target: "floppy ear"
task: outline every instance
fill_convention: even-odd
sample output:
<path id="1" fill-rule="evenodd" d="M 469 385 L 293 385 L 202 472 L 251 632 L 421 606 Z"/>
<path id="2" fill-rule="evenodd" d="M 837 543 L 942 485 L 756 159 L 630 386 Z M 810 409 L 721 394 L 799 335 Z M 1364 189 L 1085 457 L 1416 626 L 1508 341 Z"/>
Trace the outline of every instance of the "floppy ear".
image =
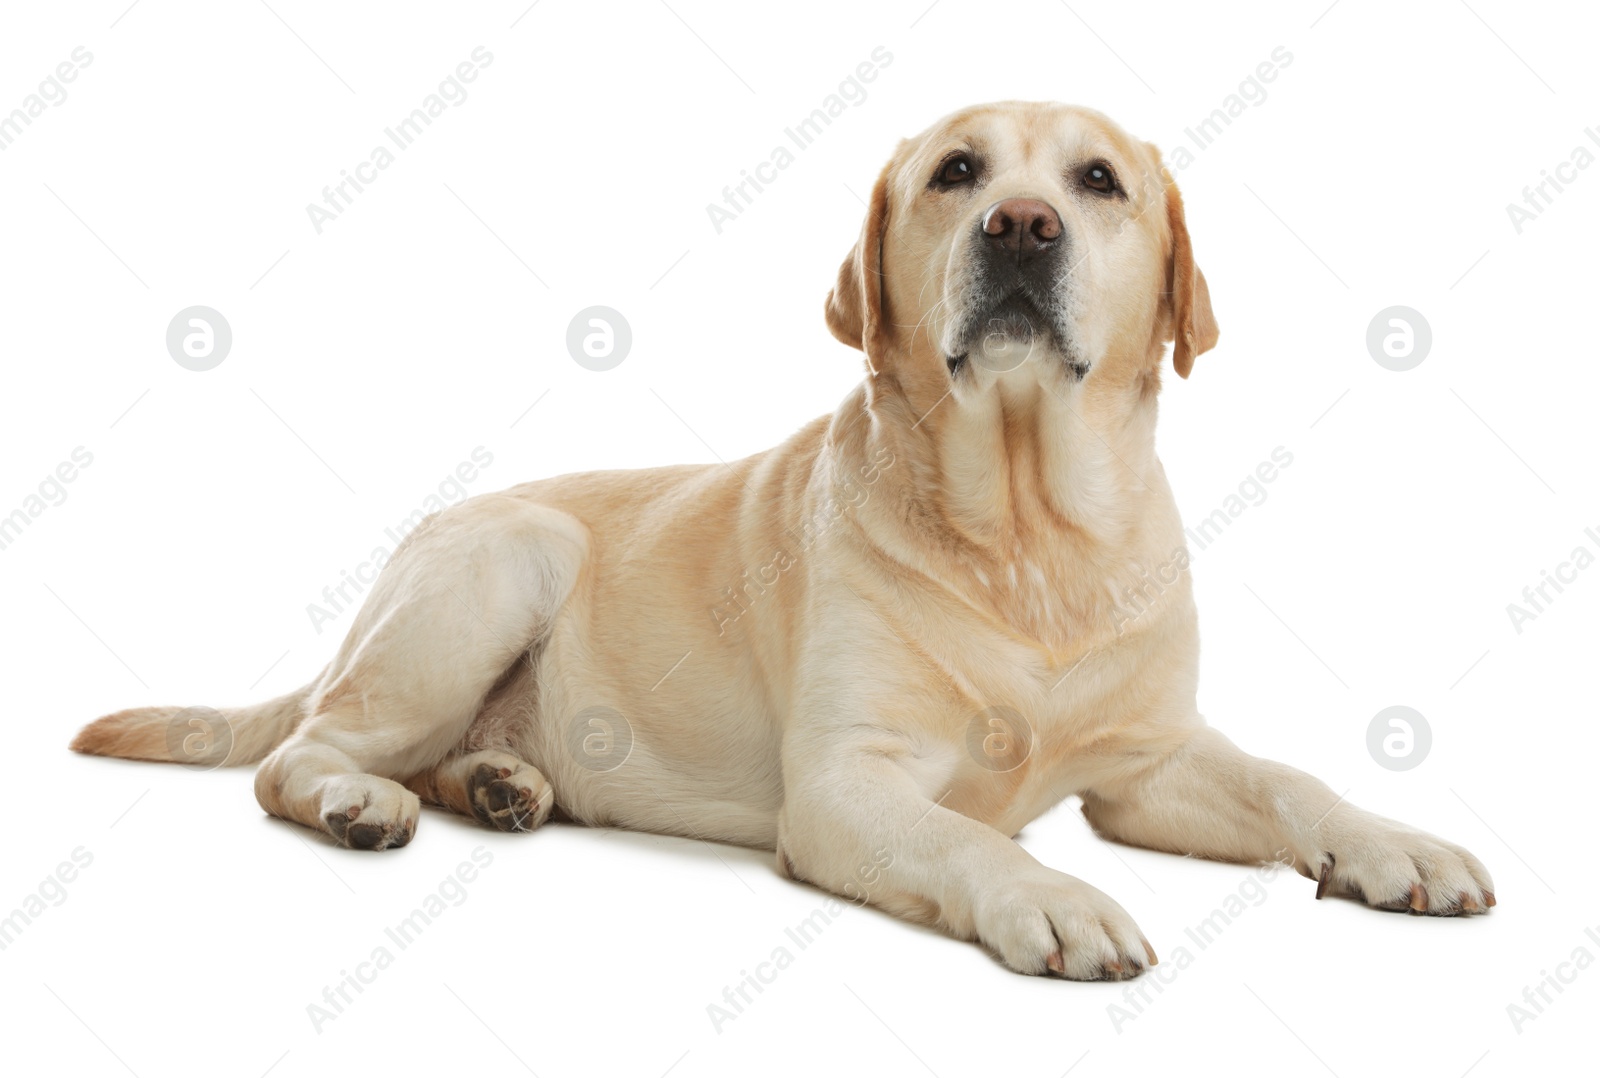
<path id="1" fill-rule="evenodd" d="M 1181 194 L 1169 174 L 1166 178 L 1165 203 L 1172 243 L 1171 259 L 1168 272 L 1168 286 L 1171 303 L 1173 334 L 1173 367 L 1181 377 L 1187 378 L 1192 370 L 1194 358 L 1216 346 L 1220 334 L 1211 306 L 1207 282 L 1194 260 Z"/>
<path id="2" fill-rule="evenodd" d="M 876 361 L 887 350 L 891 336 L 887 319 L 882 276 L 883 237 L 889 213 L 888 190 L 892 161 L 883 168 L 874 186 L 867 214 L 857 243 L 840 267 L 836 283 L 826 299 L 825 314 L 828 327 L 838 341 L 865 351 L 870 373 L 877 374 L 882 365 Z"/>

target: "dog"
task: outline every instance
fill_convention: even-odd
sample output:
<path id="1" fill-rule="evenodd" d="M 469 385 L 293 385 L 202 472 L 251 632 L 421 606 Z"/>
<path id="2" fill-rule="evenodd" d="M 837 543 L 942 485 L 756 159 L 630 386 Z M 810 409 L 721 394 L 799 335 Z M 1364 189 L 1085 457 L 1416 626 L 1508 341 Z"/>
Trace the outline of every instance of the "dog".
<path id="1" fill-rule="evenodd" d="M 1207 282 L 1196 265 L 1182 200 L 1157 150 L 1091 109 L 1011 101 L 959 111 L 900 144 L 874 184 L 866 219 L 824 306 L 831 334 L 865 353 L 866 376 L 837 409 L 770 450 L 733 463 L 560 476 L 472 498 L 421 523 L 385 565 L 333 661 L 313 683 L 267 703 L 215 712 L 151 707 L 110 714 L 85 727 L 70 746 L 80 753 L 219 764 L 260 763 L 254 790 L 263 809 L 358 849 L 384 850 L 411 842 L 424 801 L 511 831 L 531 831 L 551 817 L 775 850 L 778 872 L 985 946 L 1013 971 L 1083 980 L 1132 978 L 1158 958 L 1128 912 L 1097 888 L 1038 862 L 1012 839 L 1025 824 L 1073 794 L 1097 835 L 1116 842 L 1230 862 L 1291 864 L 1318 886 L 1380 907 L 1447 916 L 1483 912 L 1496 903 L 1490 874 L 1466 849 L 1354 807 L 1302 771 L 1244 754 L 1196 711 L 1198 631 L 1182 524 L 1155 449 L 1154 426 L 1166 352 L 1182 378 L 1219 339 Z"/>

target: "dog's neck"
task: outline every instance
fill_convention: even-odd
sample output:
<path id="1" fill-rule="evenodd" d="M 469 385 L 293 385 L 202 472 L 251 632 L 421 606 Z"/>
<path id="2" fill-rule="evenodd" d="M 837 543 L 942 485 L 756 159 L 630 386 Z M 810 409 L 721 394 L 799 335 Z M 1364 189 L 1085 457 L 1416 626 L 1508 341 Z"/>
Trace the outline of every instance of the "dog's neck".
<path id="1" fill-rule="evenodd" d="M 1052 650 L 1061 649 L 1112 612 L 1120 598 L 1105 587 L 1148 555 L 1153 540 L 1139 531 L 1165 514 L 1151 512 L 1152 502 L 1172 500 L 1154 449 L 1157 379 L 1153 363 L 1091 371 L 1083 381 L 1017 371 L 999 378 L 983 371 L 936 394 L 933 386 L 909 386 L 885 373 L 872 377 L 840 410 L 831 440 L 838 441 L 841 458 L 893 459 L 861 515 L 864 535 L 887 556 L 930 578 Z"/>

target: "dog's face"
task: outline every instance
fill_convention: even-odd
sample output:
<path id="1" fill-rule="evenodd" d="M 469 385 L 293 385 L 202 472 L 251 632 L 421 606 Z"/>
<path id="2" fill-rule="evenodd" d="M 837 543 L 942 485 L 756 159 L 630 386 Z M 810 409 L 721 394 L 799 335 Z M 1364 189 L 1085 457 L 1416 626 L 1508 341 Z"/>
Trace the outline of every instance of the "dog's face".
<path id="1" fill-rule="evenodd" d="M 948 117 L 900 147 L 879 178 L 861 239 L 842 269 L 827 309 L 830 328 L 843 341 L 864 348 L 874 372 L 893 365 L 901 378 L 989 381 L 1030 364 L 1032 377 L 1080 380 L 1114 361 L 1142 370 L 1158 359 L 1163 343 L 1175 339 L 1174 365 L 1186 377 L 1195 355 L 1214 345 L 1217 335 L 1204 279 L 1195 267 L 1177 189 L 1165 180 L 1158 149 L 1134 139 L 1097 112 L 1063 105 L 1007 103 L 969 109 Z"/>

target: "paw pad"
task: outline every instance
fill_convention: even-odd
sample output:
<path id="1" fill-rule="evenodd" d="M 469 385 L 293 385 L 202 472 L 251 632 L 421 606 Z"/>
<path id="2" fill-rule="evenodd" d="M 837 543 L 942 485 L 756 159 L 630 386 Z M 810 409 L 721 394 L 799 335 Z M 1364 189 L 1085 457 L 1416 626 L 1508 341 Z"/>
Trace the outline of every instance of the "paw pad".
<path id="1" fill-rule="evenodd" d="M 469 793 L 474 814 L 481 822 L 503 831 L 511 832 L 532 830 L 541 822 L 538 797 L 534 789 L 511 778 L 512 772 L 509 768 L 497 767 L 484 762 L 473 771 Z"/>

